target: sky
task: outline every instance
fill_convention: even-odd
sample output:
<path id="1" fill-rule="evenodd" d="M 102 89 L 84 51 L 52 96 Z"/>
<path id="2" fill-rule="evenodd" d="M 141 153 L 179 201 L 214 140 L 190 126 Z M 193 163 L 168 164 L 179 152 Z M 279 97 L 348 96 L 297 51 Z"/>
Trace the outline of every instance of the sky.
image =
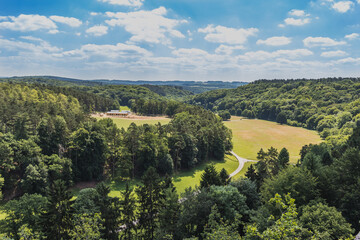
<path id="1" fill-rule="evenodd" d="M 360 77 L 360 0 L 283 0 L 98 0 L 0 0 L 0 77 L 13 76 L 50 75 L 86 79 L 168 80 L 186 80 L 251 81 L 259 79 L 276 79 L 339 77 Z"/>

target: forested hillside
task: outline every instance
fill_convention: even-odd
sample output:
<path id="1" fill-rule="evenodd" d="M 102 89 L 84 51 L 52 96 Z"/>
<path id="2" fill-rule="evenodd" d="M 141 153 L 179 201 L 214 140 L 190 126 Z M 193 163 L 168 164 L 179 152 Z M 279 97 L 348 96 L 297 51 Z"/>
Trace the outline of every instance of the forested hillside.
<path id="1" fill-rule="evenodd" d="M 171 174 L 175 171 L 182 169 L 188 169 L 210 158 L 223 159 L 225 152 L 231 149 L 231 133 L 216 115 L 199 107 L 182 104 L 178 104 L 173 113 L 173 119 L 168 126 L 154 125 L 137 126 L 133 123 L 128 130 L 118 129 L 111 119 L 97 121 L 88 115 L 94 110 L 109 109 L 109 104 L 115 104 L 107 98 L 102 97 L 100 93 L 94 94 L 67 88 L 35 84 L 0 83 L 0 174 L 4 177 L 5 183 L 4 187 L 5 195 L 9 198 L 26 193 L 44 193 L 46 188 L 54 179 L 61 179 L 66 181 L 66 186 L 70 186 L 73 182 L 104 179 L 119 173 L 124 177 L 140 177 L 150 166 L 155 167 L 160 174 Z M 113 91 L 128 101 L 136 101 L 131 96 L 145 96 L 151 98 L 153 93 L 145 88 L 134 86 L 139 90 L 135 92 L 117 85 Z M 112 93 L 111 88 L 105 87 L 105 97 Z M 133 95 L 128 95 L 130 91 Z"/>
<path id="2" fill-rule="evenodd" d="M 259 149 L 257 160 L 247 171 L 244 178 L 232 180 L 224 169 L 218 173 L 213 165 L 207 167 L 201 177 L 200 186 L 186 191 L 179 196 L 171 178 L 173 173 L 192 168 L 210 159 L 222 160 L 226 152 L 232 150 L 232 132 L 225 127 L 221 118 L 212 112 L 204 108 L 166 99 L 142 86 L 99 86 L 67 87 L 44 84 L 0 83 L 0 179 L 1 195 L 4 201 L 0 209 L 4 218 L 0 222 L 0 237 L 6 239 L 192 239 L 353 239 L 353 235 L 360 230 L 360 134 L 358 94 L 358 79 L 327 79 L 314 81 L 261 81 L 233 90 L 209 92 L 194 97 L 193 104 L 203 105 L 214 111 L 226 110 L 249 117 L 257 117 L 320 130 L 322 135 L 328 131 L 327 141 L 318 145 L 305 145 L 301 150 L 301 157 L 296 165 L 289 164 L 290 155 L 287 149 Z M 144 125 L 138 126 L 133 123 L 128 129 L 118 128 L 111 119 L 95 120 L 88 115 L 92 111 L 121 105 L 130 104 L 133 110 L 142 114 L 153 114 L 166 113 L 172 118 L 169 124 Z M 116 179 L 142 181 L 131 189 L 128 184 L 119 197 L 110 196 L 110 189 L 104 182 L 110 182 Z M 97 188 L 86 188 L 77 193 L 75 199 L 71 188 L 75 183 L 97 181 Z"/>
<path id="3" fill-rule="evenodd" d="M 337 78 L 333 79 L 305 80 L 260 80 L 238 88 L 236 89 L 211 91 L 194 96 L 190 103 L 202 106 L 213 111 L 229 110 L 231 114 L 251 118 L 257 118 L 267 120 L 276 121 L 294 126 L 298 126 L 319 131 L 321 136 L 327 140 L 330 144 L 334 144 L 339 141 L 344 142 L 350 136 L 360 117 L 360 78 Z"/>

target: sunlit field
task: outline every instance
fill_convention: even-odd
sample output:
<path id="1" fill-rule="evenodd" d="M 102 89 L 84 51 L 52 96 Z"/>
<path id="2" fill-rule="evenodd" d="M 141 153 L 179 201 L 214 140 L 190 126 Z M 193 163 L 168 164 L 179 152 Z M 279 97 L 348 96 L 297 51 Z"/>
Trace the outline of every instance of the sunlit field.
<path id="1" fill-rule="evenodd" d="M 130 124 L 134 122 L 136 125 L 151 124 L 155 124 L 160 123 L 163 125 L 169 123 L 171 119 L 170 118 L 162 117 L 152 117 L 134 118 L 118 118 L 115 117 L 111 118 L 118 127 L 121 128 L 127 129 L 130 125 Z M 96 117 L 94 118 L 101 119 L 106 117 Z"/>
<path id="2" fill-rule="evenodd" d="M 283 125 L 273 122 L 261 120 L 247 119 L 232 116 L 231 120 L 225 122 L 225 125 L 231 129 L 233 133 L 233 141 L 234 147 L 233 151 L 240 156 L 252 160 L 256 160 L 257 152 L 262 148 L 265 150 L 272 146 L 278 149 L 279 153 L 283 146 L 287 148 L 290 154 L 290 160 L 293 164 L 300 158 L 299 153 L 302 147 L 303 146 L 310 143 L 316 144 L 322 141 L 319 135 L 316 131 L 312 131 L 302 128 Z"/>

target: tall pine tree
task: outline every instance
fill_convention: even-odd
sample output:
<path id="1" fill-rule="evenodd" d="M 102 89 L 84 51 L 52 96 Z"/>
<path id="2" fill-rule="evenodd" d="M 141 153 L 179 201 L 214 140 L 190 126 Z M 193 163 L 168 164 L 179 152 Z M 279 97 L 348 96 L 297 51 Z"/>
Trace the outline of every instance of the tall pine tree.
<path id="1" fill-rule="evenodd" d="M 137 195 L 138 195 L 139 209 L 140 214 L 139 219 L 139 228 L 143 239 L 154 239 L 156 226 L 158 222 L 158 214 L 161 204 L 161 200 L 163 196 L 160 178 L 156 171 L 154 167 L 149 167 L 145 173 L 142 179 L 143 186 L 139 186 L 136 191 Z"/>
<path id="2" fill-rule="evenodd" d="M 48 202 L 45 208 L 45 213 L 41 217 L 42 232 L 43 232 L 47 239 L 55 240 L 66 239 L 70 238 L 69 234 L 73 227 L 72 214 L 73 216 L 72 199 L 72 194 L 68 191 L 64 182 L 60 180 L 56 180 L 50 187 L 47 194 Z"/>

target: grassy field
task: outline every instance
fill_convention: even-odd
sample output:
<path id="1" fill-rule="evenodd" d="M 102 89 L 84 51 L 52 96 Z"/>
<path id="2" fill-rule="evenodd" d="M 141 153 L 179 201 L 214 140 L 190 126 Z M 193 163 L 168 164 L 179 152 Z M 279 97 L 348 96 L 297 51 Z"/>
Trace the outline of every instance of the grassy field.
<path id="1" fill-rule="evenodd" d="M 148 118 L 141 119 L 123 118 L 112 118 L 112 119 L 116 125 L 120 128 L 122 128 L 127 129 L 132 122 L 133 122 L 137 125 L 150 124 L 156 124 L 160 122 L 163 125 L 169 123 L 171 119 L 170 118 L 160 117 L 146 117 Z M 96 117 L 94 118 L 101 119 L 102 119 L 102 117 Z"/>
<path id="2" fill-rule="evenodd" d="M 214 161 L 210 161 L 206 163 L 201 164 L 194 168 L 190 170 L 180 172 L 174 175 L 173 182 L 178 192 L 179 193 L 183 193 L 187 187 L 192 187 L 199 186 L 202 173 L 206 167 L 211 164 L 214 164 L 216 169 L 219 171 L 224 168 L 230 173 L 236 170 L 238 166 L 238 162 L 236 158 L 231 155 L 227 155 L 223 162 Z M 108 183 L 111 189 L 110 196 L 115 197 L 120 197 L 121 193 L 125 188 L 126 182 L 122 181 L 113 181 Z M 140 180 L 136 179 L 129 182 L 130 186 L 133 187 L 140 184 Z M 246 171 L 242 171 L 233 178 L 236 179 L 244 175 Z"/>
<path id="3" fill-rule="evenodd" d="M 265 150 L 272 146 L 276 148 L 280 151 L 283 147 L 287 148 L 290 154 L 290 160 L 293 164 L 297 161 L 301 147 L 307 144 L 312 143 L 316 144 L 322 141 L 319 135 L 316 131 L 311 131 L 303 128 L 293 127 L 285 125 L 281 125 L 274 122 L 259 120 L 242 119 L 241 117 L 236 117 L 232 116 L 231 120 L 225 122 L 225 125 L 233 130 L 233 141 L 234 147 L 233 151 L 240 156 L 252 160 L 256 160 L 257 152 L 262 148 Z"/>

